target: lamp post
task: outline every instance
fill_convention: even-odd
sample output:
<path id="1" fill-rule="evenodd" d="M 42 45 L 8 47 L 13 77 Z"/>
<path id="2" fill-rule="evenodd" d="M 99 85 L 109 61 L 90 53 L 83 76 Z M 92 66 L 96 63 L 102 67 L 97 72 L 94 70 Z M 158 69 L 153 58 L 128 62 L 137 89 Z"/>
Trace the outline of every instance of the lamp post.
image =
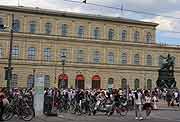
<path id="1" fill-rule="evenodd" d="M 61 56 L 62 68 L 62 75 L 61 88 L 64 88 L 65 83 L 64 78 L 64 67 L 66 59 L 66 57 L 64 53 L 64 51 Z"/>
<path id="2" fill-rule="evenodd" d="M 34 88 L 35 80 L 35 75 L 36 69 L 33 68 L 33 83 L 32 87 Z"/>
<path id="3" fill-rule="evenodd" d="M 4 29 L 9 28 L 10 30 L 10 36 L 11 34 L 10 38 L 9 51 L 8 60 L 7 75 L 7 85 L 8 91 L 10 89 L 10 85 L 12 78 L 12 66 L 11 68 L 12 60 L 12 53 L 13 39 L 13 35 L 14 29 L 13 31 L 14 23 L 14 14 L 12 14 L 12 21 L 11 25 L 12 23 L 11 27 L 8 27 L 2 24 L 1 23 L 0 28 L 4 30 Z"/>

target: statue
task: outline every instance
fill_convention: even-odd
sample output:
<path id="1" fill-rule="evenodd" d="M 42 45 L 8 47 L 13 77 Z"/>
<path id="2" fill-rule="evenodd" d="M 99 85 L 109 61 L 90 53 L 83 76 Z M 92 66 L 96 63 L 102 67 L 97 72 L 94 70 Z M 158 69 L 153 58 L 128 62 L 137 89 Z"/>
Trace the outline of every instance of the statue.
<path id="1" fill-rule="evenodd" d="M 161 69 L 166 69 L 170 70 L 171 67 L 173 71 L 174 70 L 175 58 L 174 56 L 170 56 L 170 55 L 169 53 L 167 57 L 163 57 L 161 54 L 160 58 L 161 66 L 160 65 Z"/>
<path id="2" fill-rule="evenodd" d="M 160 67 L 159 74 L 157 82 L 157 86 L 161 88 L 165 88 L 172 89 L 176 87 L 176 82 L 174 76 L 174 69 L 175 61 L 175 57 L 170 55 L 169 53 L 167 57 L 160 56 L 160 65 L 161 63 Z"/>

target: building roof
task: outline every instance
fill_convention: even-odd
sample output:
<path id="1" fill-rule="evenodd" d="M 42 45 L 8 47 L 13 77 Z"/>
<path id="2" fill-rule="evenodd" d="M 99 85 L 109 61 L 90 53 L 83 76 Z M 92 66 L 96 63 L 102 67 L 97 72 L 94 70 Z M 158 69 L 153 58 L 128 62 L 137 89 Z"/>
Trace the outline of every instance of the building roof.
<path id="1" fill-rule="evenodd" d="M 10 6 L 0 5 L 0 10 L 10 11 L 15 12 L 21 12 L 35 14 L 40 14 L 54 16 L 59 16 L 75 18 L 86 19 L 96 20 L 105 21 L 117 22 L 133 24 L 144 25 L 149 26 L 153 26 L 155 27 L 159 25 L 157 23 L 149 22 L 140 21 L 131 19 L 129 19 L 121 17 L 104 16 L 100 15 L 89 14 L 85 14 L 72 12 L 60 11 L 56 10 L 44 9 L 37 7 L 32 7 L 16 6 Z"/>

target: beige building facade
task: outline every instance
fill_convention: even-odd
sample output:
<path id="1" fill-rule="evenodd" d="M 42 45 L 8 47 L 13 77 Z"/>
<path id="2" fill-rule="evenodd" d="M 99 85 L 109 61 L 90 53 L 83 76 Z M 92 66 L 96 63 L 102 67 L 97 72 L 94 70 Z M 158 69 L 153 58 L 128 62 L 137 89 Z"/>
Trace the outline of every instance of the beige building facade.
<path id="1" fill-rule="evenodd" d="M 103 16 L 90 15 L 48 10 L 36 8 L 5 6 L 0 6 L 0 23 L 8 26 L 14 30 L 12 57 L 13 58 L 12 62 L 13 72 L 11 84 L 12 87 L 33 87 L 33 75 L 41 73 L 45 75 L 45 87 L 51 87 L 86 88 L 101 88 L 105 89 L 109 87 L 118 88 L 122 88 L 129 87 L 133 89 L 140 88 L 152 88 L 156 87 L 156 81 L 158 77 L 159 61 L 160 55 L 167 56 L 168 53 L 176 57 L 175 72 L 175 77 L 177 82 L 177 86 L 180 87 L 180 48 L 176 46 L 160 45 L 156 43 L 156 27 L 159 25 L 155 23 L 139 21 L 122 18 L 118 18 Z M 0 31 L 0 86 L 6 86 L 4 67 L 7 67 L 8 59 L 10 37 L 10 33 L 8 29 Z M 66 59 L 64 67 L 64 74 L 62 74 L 63 70 L 62 61 L 62 55 L 66 55 Z M 12 26 L 12 14 L 14 14 L 14 25 Z"/>

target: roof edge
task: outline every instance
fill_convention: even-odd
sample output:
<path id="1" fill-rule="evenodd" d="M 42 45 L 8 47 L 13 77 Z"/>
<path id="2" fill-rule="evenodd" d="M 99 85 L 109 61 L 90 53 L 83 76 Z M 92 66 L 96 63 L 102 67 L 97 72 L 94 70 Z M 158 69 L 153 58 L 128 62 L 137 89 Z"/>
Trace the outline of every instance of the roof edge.
<path id="1" fill-rule="evenodd" d="M 33 7 L 17 6 L 12 6 L 0 5 L 0 10 L 3 10 L 15 12 L 30 12 L 34 14 L 42 14 L 53 15 L 69 17 L 75 18 L 90 19 L 103 21 L 107 21 L 118 22 L 127 23 L 143 25 L 156 27 L 157 26 L 160 24 L 152 22 L 147 22 L 143 21 L 130 19 L 121 17 L 105 16 L 101 15 L 89 14 L 82 13 L 70 12 L 57 10 L 47 9 L 37 7 Z"/>

